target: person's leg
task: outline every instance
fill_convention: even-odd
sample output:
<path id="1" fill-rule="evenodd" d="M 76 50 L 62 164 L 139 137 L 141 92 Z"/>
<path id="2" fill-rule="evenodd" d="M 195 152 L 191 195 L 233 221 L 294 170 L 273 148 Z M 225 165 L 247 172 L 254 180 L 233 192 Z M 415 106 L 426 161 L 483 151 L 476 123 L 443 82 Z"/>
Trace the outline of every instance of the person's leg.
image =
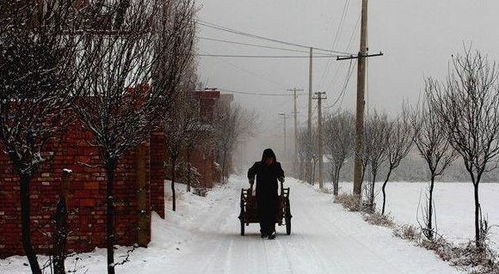
<path id="1" fill-rule="evenodd" d="M 267 237 L 269 233 L 268 234 L 268 229 L 266 225 L 266 222 L 264 220 L 260 220 L 260 230 L 261 236 L 262 238 Z"/>
<path id="2" fill-rule="evenodd" d="M 260 228 L 261 236 L 264 237 L 268 236 L 268 227 L 267 229 L 265 218 L 266 218 L 264 204 L 262 201 L 259 201 L 257 205 L 257 210 L 260 226 Z"/>
<path id="3" fill-rule="evenodd" d="M 275 224 L 277 216 L 277 199 L 275 199 L 270 203 L 269 210 L 268 223 L 269 239 L 273 239 L 276 237 Z"/>

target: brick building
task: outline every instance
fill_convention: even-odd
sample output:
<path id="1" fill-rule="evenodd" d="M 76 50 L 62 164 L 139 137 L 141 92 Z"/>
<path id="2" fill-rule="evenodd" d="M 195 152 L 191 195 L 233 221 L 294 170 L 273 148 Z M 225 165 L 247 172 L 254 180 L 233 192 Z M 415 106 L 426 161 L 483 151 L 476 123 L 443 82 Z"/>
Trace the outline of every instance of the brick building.
<path id="1" fill-rule="evenodd" d="M 62 185 L 66 184 L 69 190 L 68 200 L 68 225 L 70 232 L 66 250 L 80 252 L 90 251 L 97 247 L 105 247 L 105 207 L 106 177 L 105 170 L 99 166 L 101 162 L 97 147 L 89 145 L 93 135 L 84 129 L 80 122 L 76 121 L 69 128 L 57 147 L 49 145 L 47 150 L 54 155 L 51 160 L 44 163 L 30 185 L 32 239 L 36 253 L 49 253 L 52 247 L 51 234 L 54 229 L 53 216 Z M 131 150 L 122 158 L 116 171 L 115 185 L 117 245 L 131 245 L 138 242 L 139 237 L 146 243 L 150 241 L 150 228 L 151 212 L 155 211 L 160 217 L 165 218 L 164 195 L 164 180 L 167 179 L 164 165 L 166 154 L 164 134 L 154 131 L 148 139 L 140 146 Z M 0 145 L 0 232 L 0 258 L 23 254 L 21 239 L 21 225 L 19 187 L 18 179 L 7 156 Z M 214 161 L 213 149 L 195 148 L 191 153 L 192 163 L 201 175 L 200 187 L 212 187 L 219 177 Z M 217 105 L 221 97 L 218 91 L 194 92 L 200 101 L 200 111 L 206 122 L 214 120 Z M 142 188 L 146 193 L 145 205 L 139 203 L 139 193 Z M 138 229 L 139 219 L 145 216 L 147 225 Z M 64 175 L 63 170 L 72 170 L 69 176 Z M 145 212 L 139 209 L 145 206 Z"/>

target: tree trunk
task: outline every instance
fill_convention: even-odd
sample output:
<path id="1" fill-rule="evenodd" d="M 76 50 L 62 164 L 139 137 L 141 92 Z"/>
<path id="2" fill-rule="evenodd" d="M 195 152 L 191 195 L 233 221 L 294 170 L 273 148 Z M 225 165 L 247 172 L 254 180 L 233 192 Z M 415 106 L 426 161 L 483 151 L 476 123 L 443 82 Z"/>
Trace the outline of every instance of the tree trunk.
<path id="1" fill-rule="evenodd" d="M 316 169 L 316 164 L 314 160 L 312 163 L 312 173 L 311 184 L 314 185 L 315 185 L 315 181 Z"/>
<path id="2" fill-rule="evenodd" d="M 337 168 L 335 168 L 333 182 L 333 193 L 336 197 L 338 195 L 339 189 L 339 177 L 340 169 L 341 167 Z"/>
<path id="3" fill-rule="evenodd" d="M 65 197 L 61 195 L 58 202 L 55 215 L 56 220 L 56 228 L 54 238 L 54 251 L 53 258 L 54 274 L 65 274 L 65 264 L 64 266 L 66 256 L 65 251 L 66 242 L 67 238 L 67 208 L 66 201 Z"/>
<path id="4" fill-rule="evenodd" d="M 300 179 L 304 181 L 306 180 L 305 177 L 305 173 L 306 173 L 305 169 L 305 165 L 303 160 L 301 160 L 300 163 Z"/>
<path id="5" fill-rule="evenodd" d="M 364 165 L 361 170 L 361 181 L 363 184 L 365 175 L 366 168 Z M 360 196 L 362 196 L 361 194 Z"/>
<path id="6" fill-rule="evenodd" d="M 175 184 L 175 179 L 176 171 L 175 173 L 176 161 L 176 157 L 172 157 L 171 160 L 171 182 L 172 200 L 172 210 L 175 211 L 176 211 L 176 201 Z"/>
<path id="7" fill-rule="evenodd" d="M 370 188 L 369 199 L 369 206 L 371 211 L 373 212 L 375 211 L 374 204 L 374 194 L 375 190 L 376 174 L 374 173 L 373 175 L 371 189 Z"/>
<path id="8" fill-rule="evenodd" d="M 478 182 L 473 184 L 474 188 L 474 192 L 475 208 L 475 242 L 477 250 L 482 248 L 482 244 L 480 238 L 480 212 L 479 193 L 479 186 Z"/>
<path id="9" fill-rule="evenodd" d="M 226 177 L 226 154 L 227 154 L 226 150 L 224 150 L 223 154 L 222 158 L 223 156 L 222 163 L 222 172 L 221 170 L 222 176 L 222 183 L 223 183 L 227 182 L 225 181 Z"/>
<path id="10" fill-rule="evenodd" d="M 431 178 L 429 194 L 428 209 L 428 225 L 427 223 L 428 237 L 429 239 L 433 239 L 433 227 L 432 223 L 433 211 L 433 198 L 434 182 L 435 176 L 433 175 L 432 174 Z"/>
<path id="11" fill-rule="evenodd" d="M 380 214 L 384 215 L 385 214 L 386 198 L 386 187 L 388 180 L 384 180 L 386 181 L 383 183 L 382 190 L 383 196 L 382 213 Z"/>
<path id="12" fill-rule="evenodd" d="M 191 192 L 191 158 L 191 149 L 190 147 L 187 151 L 187 192 Z"/>
<path id="13" fill-rule="evenodd" d="M 22 233 L 22 242 L 24 250 L 29 262 L 31 269 L 32 273 L 37 274 L 42 274 L 41 270 L 37 260 L 37 257 L 33 249 L 32 244 L 31 236 L 30 215 L 30 202 L 29 197 L 30 195 L 29 190 L 29 186 L 31 179 L 31 175 L 22 175 L 20 179 L 21 181 L 20 191 L 21 211 Z"/>
<path id="14" fill-rule="evenodd" d="M 114 255 L 115 233 L 114 221 L 115 217 L 114 198 L 114 179 L 116 164 L 107 164 L 106 167 L 107 179 L 106 202 L 106 236 L 107 258 L 107 266 L 108 274 L 115 274 Z"/>
<path id="15" fill-rule="evenodd" d="M 386 186 L 388 182 L 391 175 L 392 169 L 389 169 L 388 173 L 382 187 L 383 199 L 382 211 L 382 215 L 384 215 L 385 211 L 386 199 Z"/>

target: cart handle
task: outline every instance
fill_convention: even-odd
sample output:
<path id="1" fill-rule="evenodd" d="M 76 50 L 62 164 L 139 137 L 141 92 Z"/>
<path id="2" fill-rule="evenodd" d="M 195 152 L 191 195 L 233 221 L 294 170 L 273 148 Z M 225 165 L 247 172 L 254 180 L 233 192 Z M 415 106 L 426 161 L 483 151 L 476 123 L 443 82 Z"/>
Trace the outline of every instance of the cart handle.
<path id="1" fill-rule="evenodd" d="M 281 197 L 284 193 L 284 189 L 283 184 L 285 180 L 284 181 L 284 177 L 279 177 L 278 179 L 280 183 L 281 193 Z"/>
<path id="2" fill-rule="evenodd" d="M 252 196 L 253 192 L 254 179 L 250 179 L 249 181 L 250 185 L 250 192 Z"/>

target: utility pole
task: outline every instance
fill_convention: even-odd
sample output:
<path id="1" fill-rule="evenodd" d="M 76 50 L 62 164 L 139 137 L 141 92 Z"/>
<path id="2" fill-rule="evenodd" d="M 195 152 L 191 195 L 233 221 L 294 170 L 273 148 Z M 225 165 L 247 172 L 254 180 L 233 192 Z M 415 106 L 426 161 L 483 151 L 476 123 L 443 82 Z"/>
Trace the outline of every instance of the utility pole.
<path id="1" fill-rule="evenodd" d="M 362 188 L 362 153 L 364 145 L 364 128 L 365 98 L 366 76 L 366 58 L 383 55 L 383 53 L 369 55 L 368 52 L 367 36 L 368 30 L 368 0 L 362 0 L 361 25 L 360 50 L 357 56 L 343 57 L 338 57 L 337 60 L 358 59 L 357 89 L 356 112 L 356 126 L 355 149 L 354 176 L 354 186 L 353 190 L 354 194 L 360 197 Z"/>
<path id="2" fill-rule="evenodd" d="M 308 114 L 308 129 L 307 127 L 308 132 L 307 133 L 308 137 L 307 144 L 306 171 L 309 183 L 313 185 L 314 184 L 313 179 L 312 168 L 311 164 L 312 156 L 312 121 L 311 123 L 312 115 L 312 91 L 313 87 L 312 86 L 313 64 L 313 49 L 311 46 L 310 50 L 309 67 L 309 91 Z"/>
<path id="3" fill-rule="evenodd" d="M 363 56 L 367 54 L 367 34 L 368 12 L 368 0 L 362 0 L 361 23 L 361 36 L 360 49 L 358 61 L 357 93 L 356 112 L 356 133 L 355 152 L 354 175 L 354 194 L 359 196 L 361 195 L 362 181 L 362 153 L 364 145 L 363 143 L 364 129 L 365 96 L 365 83 L 366 75 L 365 66 L 366 60 Z"/>
<path id="4" fill-rule="evenodd" d="M 289 89 L 287 90 L 293 92 L 294 106 L 294 112 L 293 110 L 294 118 L 294 166 L 297 167 L 298 165 L 298 140 L 297 121 L 297 92 L 300 91 L 305 91 L 302 89 L 292 88 L 294 89 Z"/>
<path id="5" fill-rule="evenodd" d="M 323 175 L 323 143 L 322 122 L 322 101 L 323 99 L 327 99 L 326 94 L 325 92 L 315 92 L 316 96 L 316 97 L 312 98 L 318 100 L 318 148 L 319 170 L 319 185 L 320 189 L 323 189 L 324 182 Z"/>
<path id="6" fill-rule="evenodd" d="M 280 114 L 277 114 L 283 118 L 283 125 L 284 141 L 284 157 L 287 157 L 287 144 L 286 140 L 287 138 L 286 123 L 286 119 L 287 117 L 285 113 L 278 113 Z"/>

